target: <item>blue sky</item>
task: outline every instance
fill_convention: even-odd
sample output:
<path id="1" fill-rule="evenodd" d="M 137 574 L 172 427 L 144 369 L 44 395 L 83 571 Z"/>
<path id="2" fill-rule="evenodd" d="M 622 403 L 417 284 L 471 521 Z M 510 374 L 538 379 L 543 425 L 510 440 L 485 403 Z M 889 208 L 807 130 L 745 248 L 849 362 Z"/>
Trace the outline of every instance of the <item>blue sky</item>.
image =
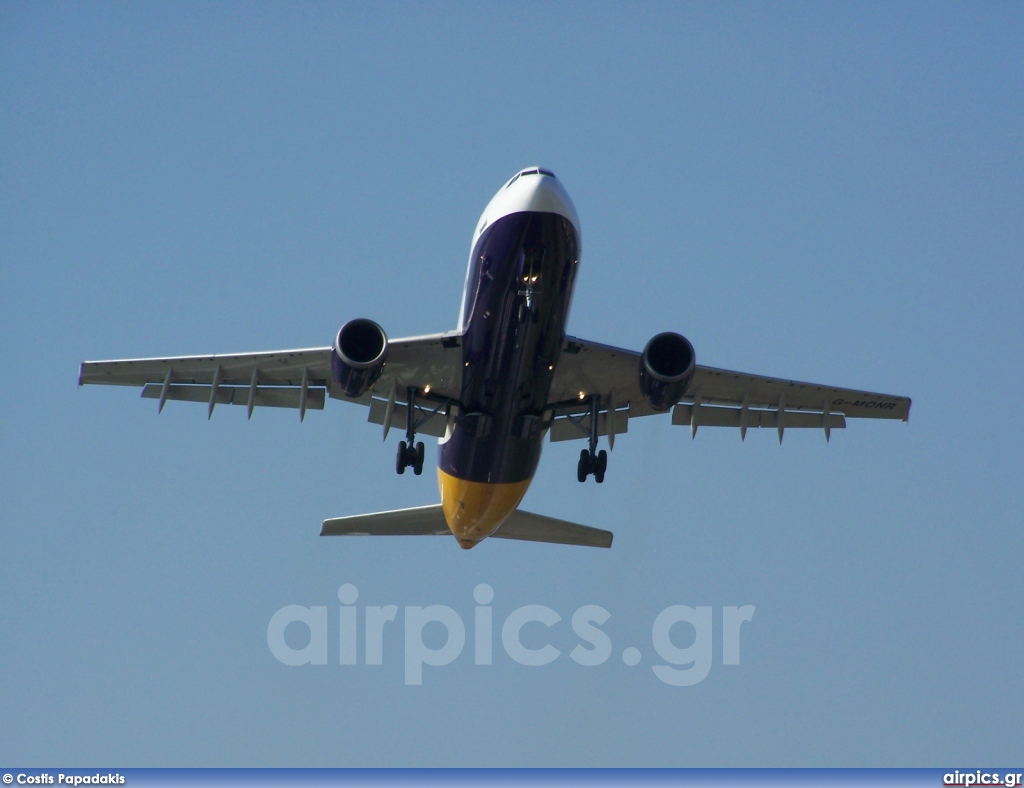
<path id="1" fill-rule="evenodd" d="M 0 762 L 146 766 L 938 766 L 1020 761 L 1024 630 L 1023 428 L 1014 400 L 1024 386 L 1022 41 L 1024 12 L 1019 4 L 429 4 L 5 4 L 0 10 L 0 327 L 6 356 L 0 392 Z M 324 346 L 350 317 L 372 317 L 393 337 L 454 328 L 473 225 L 490 196 L 520 167 L 550 166 L 572 194 L 583 224 L 583 254 L 569 332 L 635 350 L 663 329 L 685 333 L 703 364 L 913 397 L 911 423 L 853 423 L 826 443 L 819 433 L 753 434 L 672 428 L 666 417 L 635 421 L 616 443 L 604 486 L 575 482 L 576 444 L 549 444 L 523 508 L 616 531 L 611 551 L 491 541 L 466 554 L 448 539 L 320 539 L 322 518 L 437 501 L 432 450 L 422 478 L 393 473 L 394 434 L 385 445 L 362 411 L 333 402 L 300 425 L 296 413 L 219 408 L 208 423 L 203 407 L 171 402 L 162 415 L 130 389 L 75 388 L 81 360 Z M 674 688 L 656 678 L 652 623 L 673 604 L 713 609 L 712 669 L 700 684 Z M 425 668 L 422 686 L 404 684 L 404 607 L 447 605 L 467 623 L 467 647 L 451 665 Z M 267 624 L 284 605 L 327 606 L 331 660 L 325 665 L 283 666 L 268 649 Z M 398 605 L 379 664 L 337 665 L 339 586 L 357 586 L 358 605 Z M 520 666 L 501 649 L 500 622 L 529 604 L 549 606 L 562 621 L 523 629 L 527 646 L 555 645 L 562 655 L 546 667 Z M 586 604 L 605 607 L 612 657 L 596 667 L 575 664 L 572 613 Z M 493 587 L 494 664 L 473 664 L 474 587 Z M 757 611 L 743 627 L 740 665 L 723 665 L 721 611 L 745 604 Z M 698 636 L 683 623 L 671 631 L 678 647 Z M 440 648 L 445 630 L 434 624 L 424 641 Z M 641 651 L 636 667 L 621 660 L 627 646 Z"/>

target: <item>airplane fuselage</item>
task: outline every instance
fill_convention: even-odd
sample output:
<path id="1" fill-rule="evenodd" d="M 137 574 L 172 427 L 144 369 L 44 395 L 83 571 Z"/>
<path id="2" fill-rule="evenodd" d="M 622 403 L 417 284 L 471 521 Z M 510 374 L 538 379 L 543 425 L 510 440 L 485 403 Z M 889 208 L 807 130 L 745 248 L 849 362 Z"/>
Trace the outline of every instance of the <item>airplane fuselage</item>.
<path id="1" fill-rule="evenodd" d="M 468 549 L 494 532 L 522 500 L 538 465 L 544 433 L 544 412 L 563 341 L 581 249 L 579 224 L 573 204 L 557 179 L 549 171 L 533 168 L 520 172 L 494 197 L 483 214 L 473 240 L 461 313 L 463 372 L 460 401 L 463 407 L 449 435 L 440 444 L 438 461 L 439 483 L 446 520 L 461 546 Z"/>

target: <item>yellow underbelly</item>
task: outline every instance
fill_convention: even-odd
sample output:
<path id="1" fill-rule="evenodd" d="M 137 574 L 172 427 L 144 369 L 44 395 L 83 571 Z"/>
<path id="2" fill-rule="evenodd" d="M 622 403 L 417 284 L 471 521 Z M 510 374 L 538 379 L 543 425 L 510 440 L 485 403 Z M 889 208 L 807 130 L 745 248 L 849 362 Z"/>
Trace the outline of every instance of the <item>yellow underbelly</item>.
<path id="1" fill-rule="evenodd" d="M 439 469 L 438 475 L 441 500 L 447 524 L 462 548 L 469 549 L 494 532 L 517 507 L 528 489 L 531 480 L 512 483 L 487 483 L 467 481 L 450 475 Z"/>

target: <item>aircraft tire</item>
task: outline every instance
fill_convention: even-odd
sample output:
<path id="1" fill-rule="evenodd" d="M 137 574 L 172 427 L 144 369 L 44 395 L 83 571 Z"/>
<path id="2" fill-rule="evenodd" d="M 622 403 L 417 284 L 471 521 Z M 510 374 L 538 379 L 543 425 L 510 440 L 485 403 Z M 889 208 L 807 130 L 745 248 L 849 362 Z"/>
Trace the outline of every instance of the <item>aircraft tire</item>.
<path id="1" fill-rule="evenodd" d="M 399 441 L 396 463 L 396 470 L 398 474 L 403 475 L 407 464 L 406 461 L 407 445 L 405 441 Z"/>

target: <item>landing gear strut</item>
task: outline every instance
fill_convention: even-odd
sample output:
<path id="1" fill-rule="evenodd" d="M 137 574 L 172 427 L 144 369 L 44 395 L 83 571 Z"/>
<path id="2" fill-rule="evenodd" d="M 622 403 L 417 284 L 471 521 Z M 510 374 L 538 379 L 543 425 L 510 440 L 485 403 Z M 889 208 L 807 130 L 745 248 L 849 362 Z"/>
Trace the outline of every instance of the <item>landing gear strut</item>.
<path id="1" fill-rule="evenodd" d="M 399 442 L 396 460 L 396 472 L 402 475 L 407 467 L 412 467 L 415 475 L 422 475 L 425 451 L 424 442 L 415 442 L 415 430 L 416 426 L 415 417 L 416 408 L 415 399 L 415 388 L 409 387 L 407 391 L 407 414 L 406 439 Z"/>
<path id="2" fill-rule="evenodd" d="M 598 439 L 598 417 L 600 406 L 600 396 L 594 395 L 591 400 L 589 440 L 589 449 L 582 450 L 577 468 L 577 478 L 579 482 L 584 483 L 588 476 L 592 474 L 598 484 L 603 483 L 607 466 L 607 454 L 605 450 L 597 451 Z M 613 414 L 609 413 L 608 417 L 613 419 Z"/>

